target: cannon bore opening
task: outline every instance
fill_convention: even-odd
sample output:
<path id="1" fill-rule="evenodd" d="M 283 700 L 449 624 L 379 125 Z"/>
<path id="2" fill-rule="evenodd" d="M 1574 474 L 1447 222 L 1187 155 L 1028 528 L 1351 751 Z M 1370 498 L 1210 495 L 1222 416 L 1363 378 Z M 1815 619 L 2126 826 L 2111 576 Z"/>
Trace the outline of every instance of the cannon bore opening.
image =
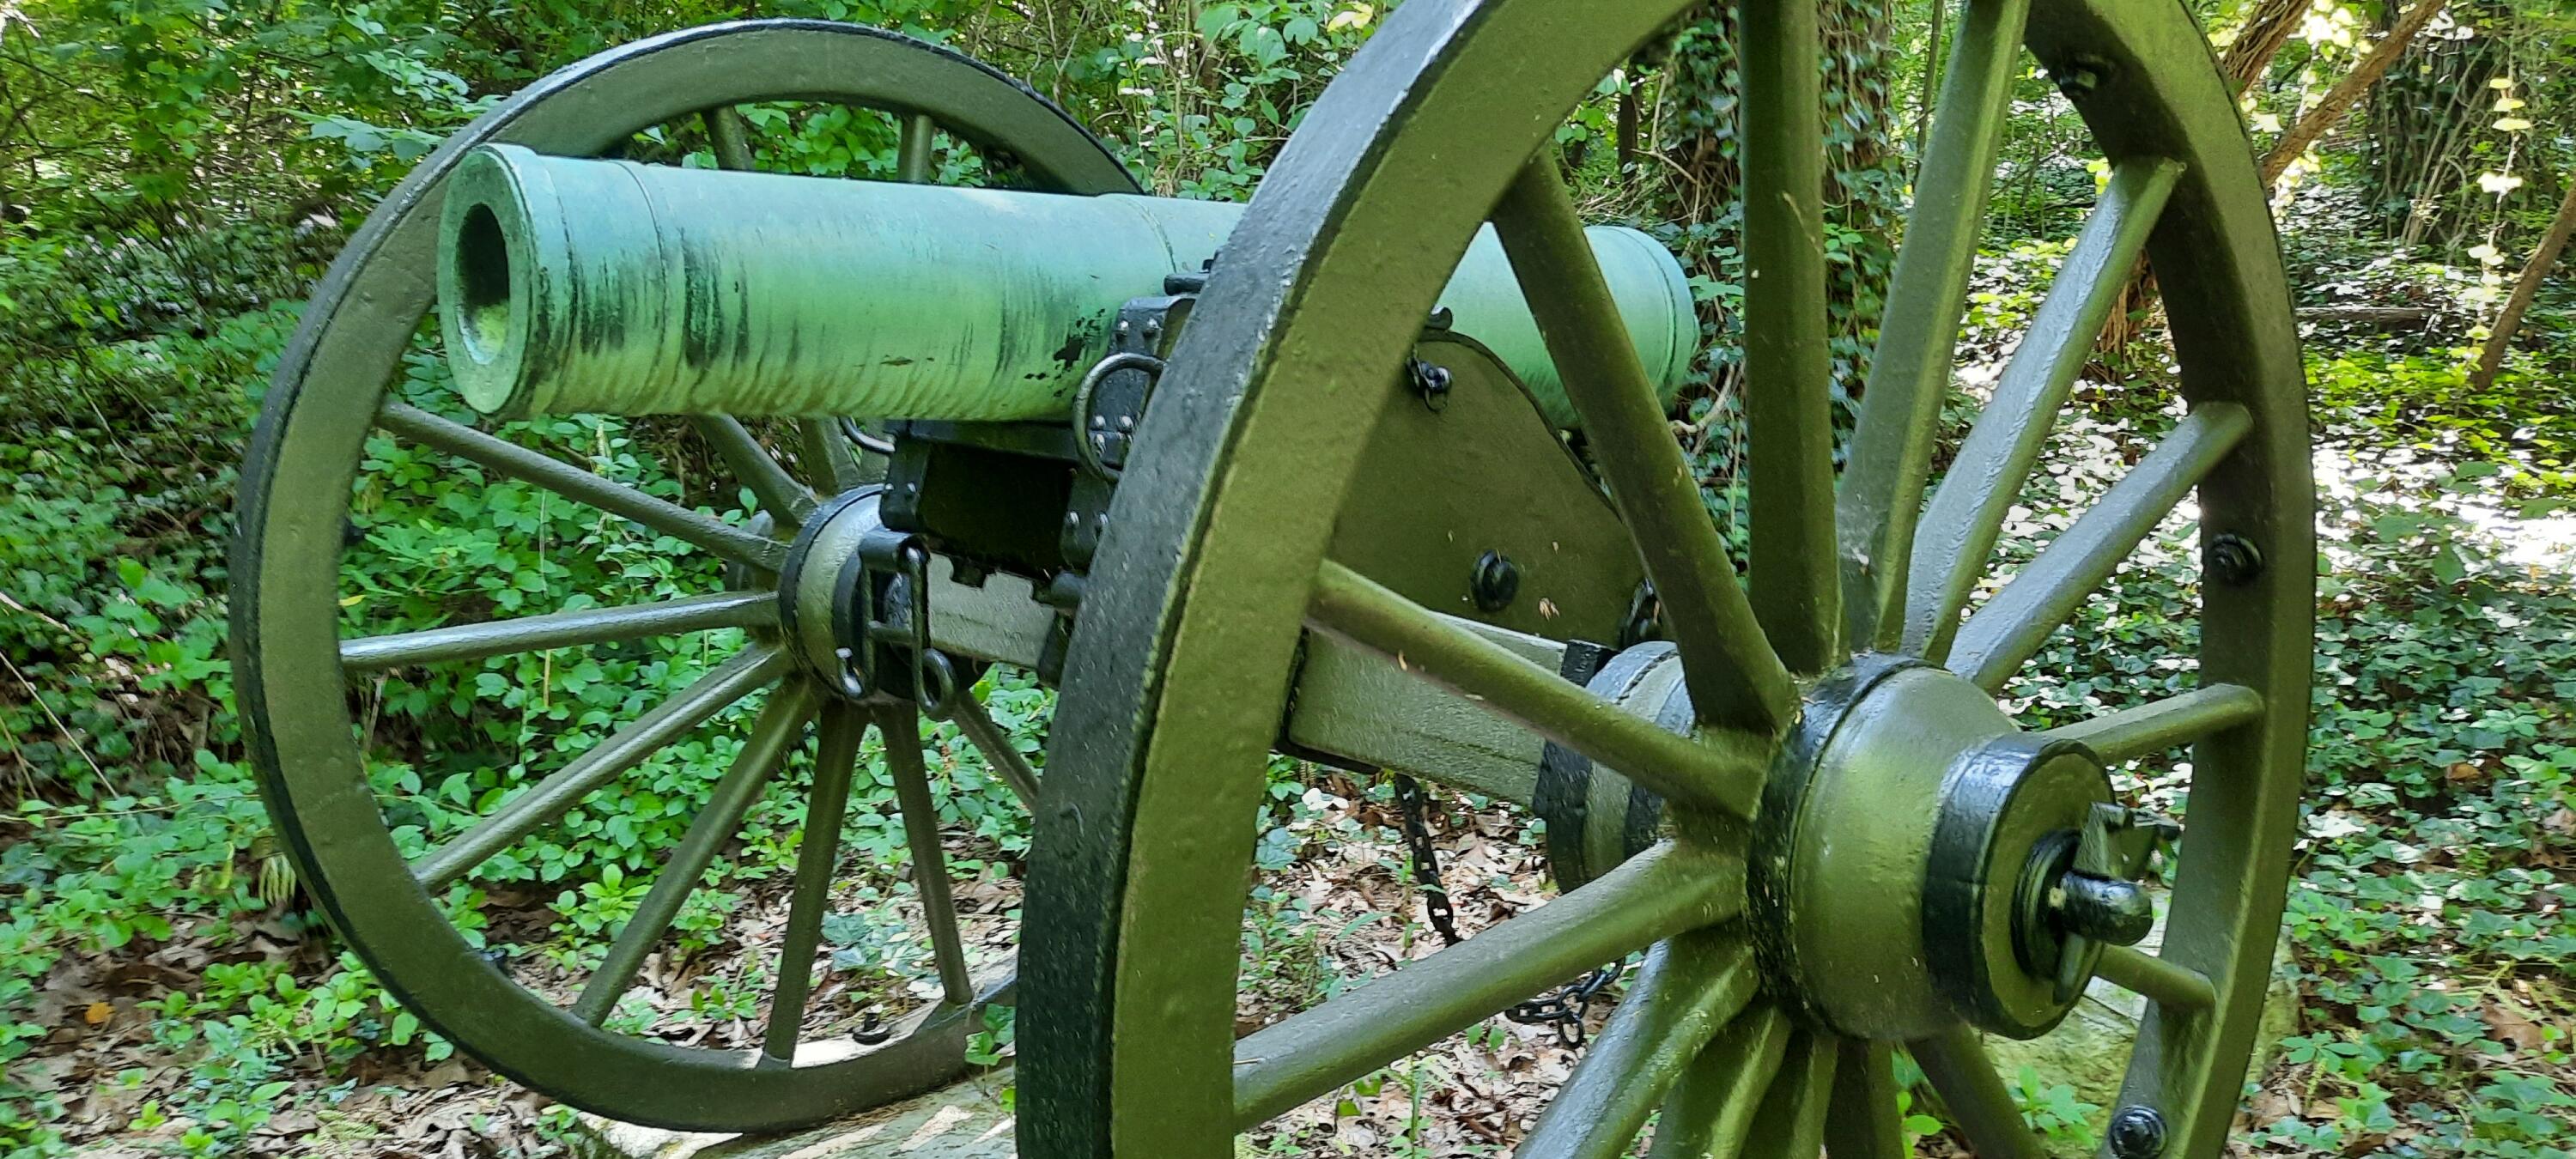
<path id="1" fill-rule="evenodd" d="M 463 338 L 464 354 L 481 364 L 494 361 L 507 344 L 515 305 L 512 292 L 511 251 L 498 217 L 488 204 L 475 204 L 466 210 L 448 253 L 460 291 L 458 334 Z"/>

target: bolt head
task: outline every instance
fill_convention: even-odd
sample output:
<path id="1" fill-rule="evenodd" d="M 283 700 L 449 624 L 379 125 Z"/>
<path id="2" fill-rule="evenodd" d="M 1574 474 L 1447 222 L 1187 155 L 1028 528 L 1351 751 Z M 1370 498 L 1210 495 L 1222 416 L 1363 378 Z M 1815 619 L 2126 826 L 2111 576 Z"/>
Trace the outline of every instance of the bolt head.
<path id="1" fill-rule="evenodd" d="M 2232 532 L 2215 536 L 2207 550 L 2206 567 L 2212 578 L 2232 586 L 2248 583 L 2261 574 L 2264 564 L 2262 553 L 2251 541 Z"/>
<path id="2" fill-rule="evenodd" d="M 2159 1112 L 2139 1104 L 2120 1108 L 2109 1124 L 2106 1141 L 2108 1149 L 2116 1159 L 2155 1159 L 2162 1154 L 2167 1142 L 2167 1126 Z"/>
<path id="3" fill-rule="evenodd" d="M 1471 575 L 1470 595 L 1480 609 L 1489 613 L 1500 611 L 1511 604 L 1517 595 L 1521 577 L 1518 565 L 1498 551 L 1488 550 L 1480 556 Z"/>

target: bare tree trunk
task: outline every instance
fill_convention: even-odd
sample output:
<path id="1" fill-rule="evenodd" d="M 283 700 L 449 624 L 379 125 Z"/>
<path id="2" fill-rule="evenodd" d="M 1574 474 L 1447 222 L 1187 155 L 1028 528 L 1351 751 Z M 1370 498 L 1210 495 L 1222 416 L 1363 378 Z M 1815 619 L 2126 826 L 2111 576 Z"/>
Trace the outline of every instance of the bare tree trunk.
<path id="1" fill-rule="evenodd" d="M 2443 8 L 2446 0 L 2418 0 L 2359 64 L 2277 140 L 2262 162 L 2259 174 L 2268 189 L 2295 159 L 2302 155 L 2311 144 L 2343 119 L 2366 92 L 2389 70 L 2413 39 Z"/>
<path id="2" fill-rule="evenodd" d="M 2218 59 L 2222 71 L 2229 79 L 2232 91 L 2240 94 L 2261 83 L 2274 59 L 2300 25 L 2313 0 L 2261 0 Z M 2154 310 L 2154 288 L 2151 272 L 2143 256 L 2135 263 L 2131 276 L 2116 300 L 2102 332 L 2096 336 L 2095 350 L 2105 355 L 2117 355 L 2136 339 Z"/>
<path id="3" fill-rule="evenodd" d="M 2570 174 L 2566 193 L 2552 221 L 2503 306 L 2493 326 L 2471 378 L 2472 387 L 2482 390 L 2493 384 L 2516 331 L 2544 279 L 2576 229 L 2576 174 Z"/>
<path id="4" fill-rule="evenodd" d="M 2264 0 L 2248 18 L 2220 57 L 2221 68 L 2231 79 L 2235 91 L 2241 93 L 2260 82 L 2277 54 L 2300 24 L 2311 5 L 2311 0 Z"/>

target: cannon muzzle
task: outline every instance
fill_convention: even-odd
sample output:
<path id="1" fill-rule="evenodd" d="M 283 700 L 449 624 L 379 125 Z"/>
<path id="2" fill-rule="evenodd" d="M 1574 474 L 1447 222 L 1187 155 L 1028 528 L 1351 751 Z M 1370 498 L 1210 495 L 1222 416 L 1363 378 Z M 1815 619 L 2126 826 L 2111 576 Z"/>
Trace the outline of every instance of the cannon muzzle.
<path id="1" fill-rule="evenodd" d="M 972 421 L 1066 421 L 1079 378 L 1109 350 L 1112 319 L 1127 299 L 1161 293 L 1166 274 L 1200 269 L 1217 251 L 1244 208 L 1238 204 L 1123 195 L 1081 196 L 720 171 L 546 156 L 515 146 L 485 145 L 459 165 L 444 200 L 438 287 L 449 360 L 465 400 L 483 413 L 827 415 Z M 1669 398 L 1689 369 L 1699 332 L 1686 281 L 1674 257 L 1642 232 L 1593 226 L 1589 239 L 1647 372 Z M 1520 376 L 1553 422 L 1570 427 L 1575 419 L 1499 243 L 1487 228 L 1473 243 L 1441 298 L 1459 332 L 1483 342 Z"/>

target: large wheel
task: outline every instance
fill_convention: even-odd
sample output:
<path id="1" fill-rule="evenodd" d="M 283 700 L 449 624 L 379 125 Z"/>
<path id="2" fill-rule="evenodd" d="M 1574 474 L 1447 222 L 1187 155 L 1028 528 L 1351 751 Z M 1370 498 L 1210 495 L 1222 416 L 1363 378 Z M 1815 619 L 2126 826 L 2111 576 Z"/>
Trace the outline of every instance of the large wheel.
<path id="1" fill-rule="evenodd" d="M 2037 1154 L 1983 1038 L 2045 1033 L 2095 974 L 2152 1000 L 2110 1132 L 2115 1155 L 2217 1155 L 2237 1100 L 2272 957 L 2301 784 L 2314 577 L 2302 367 L 2275 238 L 2236 109 L 2192 17 L 2170 0 L 1968 0 L 1840 486 L 1828 409 L 1815 11 L 1801 0 L 1750 0 L 1743 9 L 1751 583 L 1741 582 L 1583 247 L 1569 196 L 1542 144 L 1577 101 L 1682 7 L 1676 0 L 1415 0 L 1398 9 L 1306 118 L 1220 258 L 1131 456 L 1073 640 L 1034 856 L 1022 964 L 1020 1147 L 1027 1156 L 1226 1156 L 1244 1131 L 1600 963 L 1642 950 L 1647 963 L 1520 1155 L 1626 1155 L 1658 1108 L 1651 1154 L 1902 1154 L 1890 1051 L 1910 1049 L 1979 1155 Z M 1238 931 L 1264 769 L 1308 629 L 1377 651 L 1633 779 L 1668 802 L 1662 842 L 1536 910 L 1237 1041 Z M 1446 274 L 1487 219 L 1499 230 L 1661 605 L 1679 691 L 1640 702 L 1637 679 L 1579 689 L 1326 557 L 1365 440 Z M 2026 45 L 2075 101 L 2113 178 L 2002 383 L 1927 506 L 1929 462 L 2010 89 Z M 1971 608 L 2010 509 L 2114 296 L 2143 249 L 2164 289 L 2188 413 L 2132 471 L 1995 594 Z M 1995 694 L 2161 520 L 2195 498 L 2204 553 L 2198 690 L 2043 734 L 2017 732 Z M 2107 766 L 2188 743 L 2193 779 L 2160 954 L 2133 950 L 2144 894 L 2128 882 L 2159 826 L 2114 804 Z"/>
<path id="2" fill-rule="evenodd" d="M 946 886 L 936 815 L 909 706 L 842 699 L 781 624 L 799 594 L 781 587 L 836 538 L 832 515 L 875 501 L 838 423 L 810 420 L 797 430 L 794 473 L 741 423 L 721 416 L 696 420 L 698 435 L 762 509 L 734 522 L 707 516 L 401 401 L 388 390 L 434 294 L 435 233 L 448 174 L 476 145 L 504 141 L 559 155 L 597 155 L 665 122 L 707 115 L 721 161 L 745 165 L 753 154 L 731 107 L 770 100 L 825 102 L 892 113 L 902 124 L 901 177 L 928 173 L 938 130 L 1058 192 L 1134 192 L 1132 179 L 1095 139 L 1034 91 L 953 52 L 881 31 L 812 21 L 753 21 L 674 33 L 604 54 L 548 76 L 448 140 L 371 215 L 315 294 L 277 371 L 246 464 L 233 571 L 234 648 L 243 714 L 272 818 L 316 902 L 380 981 L 427 1024 L 503 1073 L 578 1106 L 629 1121 L 700 1130 L 771 1129 L 851 1112 L 936 1085 L 966 1069 L 964 1045 L 992 994 L 969 976 Z M 378 430 L 416 443 L 500 479 L 530 483 L 729 564 L 725 589 L 649 606 L 589 608 L 344 640 L 343 540 L 366 440 Z M 720 629 L 746 629 L 742 649 L 670 700 L 622 723 L 446 845 L 406 859 L 363 761 L 349 678 L 374 671 Z M 584 796 L 766 688 L 767 695 L 726 776 L 569 1006 L 517 982 L 436 903 L 450 881 L 557 819 Z M 683 1046 L 603 1026 L 751 805 L 819 721 L 807 829 L 760 1043 L 725 1049 Z M 938 966 L 940 1001 L 892 1043 L 824 1062 L 797 1049 L 853 771 L 868 726 L 882 731 Z M 1028 770 L 969 696 L 958 721 L 1003 776 L 1030 790 Z"/>

